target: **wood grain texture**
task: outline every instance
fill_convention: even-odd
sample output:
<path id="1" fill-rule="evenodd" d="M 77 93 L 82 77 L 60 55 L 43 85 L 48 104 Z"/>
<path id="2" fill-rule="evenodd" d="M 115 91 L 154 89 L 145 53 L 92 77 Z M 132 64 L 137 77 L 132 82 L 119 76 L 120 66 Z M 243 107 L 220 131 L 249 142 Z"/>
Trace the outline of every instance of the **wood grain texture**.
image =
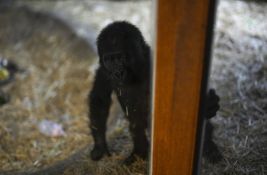
<path id="1" fill-rule="evenodd" d="M 194 154 L 198 116 L 200 96 L 204 57 L 205 53 L 205 44 L 208 16 L 209 0 L 158 0 L 157 9 L 157 31 L 155 77 L 154 100 L 154 110 L 153 133 L 152 140 L 153 144 L 152 153 L 152 171 L 153 175 L 191 175 L 193 171 Z"/>

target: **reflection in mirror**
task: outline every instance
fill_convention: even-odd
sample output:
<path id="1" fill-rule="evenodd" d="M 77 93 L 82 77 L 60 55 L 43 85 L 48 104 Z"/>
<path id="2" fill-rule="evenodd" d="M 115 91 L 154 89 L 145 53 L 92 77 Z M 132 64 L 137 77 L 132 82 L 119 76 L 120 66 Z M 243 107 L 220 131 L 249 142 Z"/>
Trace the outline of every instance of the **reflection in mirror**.
<path id="1" fill-rule="evenodd" d="M 267 91 L 267 35 L 266 31 L 267 27 L 267 2 L 254 0 L 232 1 L 221 0 L 218 4 L 213 51 L 213 59 L 211 67 L 210 86 L 215 89 L 220 99 L 220 108 L 215 116 L 211 118 L 207 126 L 206 138 L 213 137 L 214 142 L 217 146 L 223 158 L 219 161 L 210 161 L 206 159 L 202 159 L 202 175 L 216 174 L 220 175 L 225 174 L 241 175 L 250 174 L 265 174 L 267 170 L 267 140 L 266 131 L 267 123 L 266 119 L 267 109 L 266 103 Z M 209 147 L 204 145 L 203 153 L 208 155 L 208 157 L 213 157 L 214 153 Z"/>
<path id="2" fill-rule="evenodd" d="M 10 174 L 14 175 L 22 173 L 27 174 L 56 174 L 72 175 L 87 174 L 97 175 L 128 174 L 148 174 L 149 133 L 150 99 L 151 67 L 150 52 L 151 38 L 150 33 L 151 15 L 151 2 L 147 0 L 134 1 L 60 1 L 37 1 L 7 0 L 0 2 L 0 127 L 0 174 Z"/>

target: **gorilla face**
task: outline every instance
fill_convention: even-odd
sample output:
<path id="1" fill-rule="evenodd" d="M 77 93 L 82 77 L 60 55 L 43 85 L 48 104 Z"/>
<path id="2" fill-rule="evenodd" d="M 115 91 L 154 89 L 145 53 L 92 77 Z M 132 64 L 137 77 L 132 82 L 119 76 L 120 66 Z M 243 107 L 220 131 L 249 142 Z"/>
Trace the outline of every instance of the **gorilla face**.
<path id="1" fill-rule="evenodd" d="M 144 40 L 140 31 L 134 26 L 126 22 L 116 22 L 109 25 L 101 31 L 97 39 L 97 44 L 98 54 L 100 58 L 100 65 L 105 71 L 107 75 L 107 78 L 111 79 L 113 83 L 118 84 L 134 84 L 143 80 L 148 74 L 150 65 L 149 60 L 150 60 L 149 53 L 150 51 Z"/>

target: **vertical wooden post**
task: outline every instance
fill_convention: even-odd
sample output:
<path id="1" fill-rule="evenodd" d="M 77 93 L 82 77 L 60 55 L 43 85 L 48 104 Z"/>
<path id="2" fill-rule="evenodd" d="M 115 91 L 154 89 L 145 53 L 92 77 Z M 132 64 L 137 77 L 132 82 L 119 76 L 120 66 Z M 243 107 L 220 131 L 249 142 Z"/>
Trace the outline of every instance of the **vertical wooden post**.
<path id="1" fill-rule="evenodd" d="M 206 44 L 208 25 L 208 21 L 210 0 L 158 0 L 157 5 L 157 23 L 156 52 L 154 97 L 152 143 L 152 168 L 151 170 L 153 175 L 191 175 L 193 172 L 194 156 L 198 124 L 198 117 L 201 87 L 205 55 Z"/>

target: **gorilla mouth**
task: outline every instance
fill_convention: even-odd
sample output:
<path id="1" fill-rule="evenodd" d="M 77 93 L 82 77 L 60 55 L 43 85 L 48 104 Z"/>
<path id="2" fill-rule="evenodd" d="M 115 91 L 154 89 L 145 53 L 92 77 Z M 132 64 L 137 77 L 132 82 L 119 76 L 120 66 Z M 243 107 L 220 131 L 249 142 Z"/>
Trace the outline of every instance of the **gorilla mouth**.
<path id="1" fill-rule="evenodd" d="M 117 71 L 113 73 L 112 77 L 115 77 L 113 78 L 120 81 L 125 79 L 126 77 L 126 71 L 122 71 L 124 70 L 120 71 Z"/>

